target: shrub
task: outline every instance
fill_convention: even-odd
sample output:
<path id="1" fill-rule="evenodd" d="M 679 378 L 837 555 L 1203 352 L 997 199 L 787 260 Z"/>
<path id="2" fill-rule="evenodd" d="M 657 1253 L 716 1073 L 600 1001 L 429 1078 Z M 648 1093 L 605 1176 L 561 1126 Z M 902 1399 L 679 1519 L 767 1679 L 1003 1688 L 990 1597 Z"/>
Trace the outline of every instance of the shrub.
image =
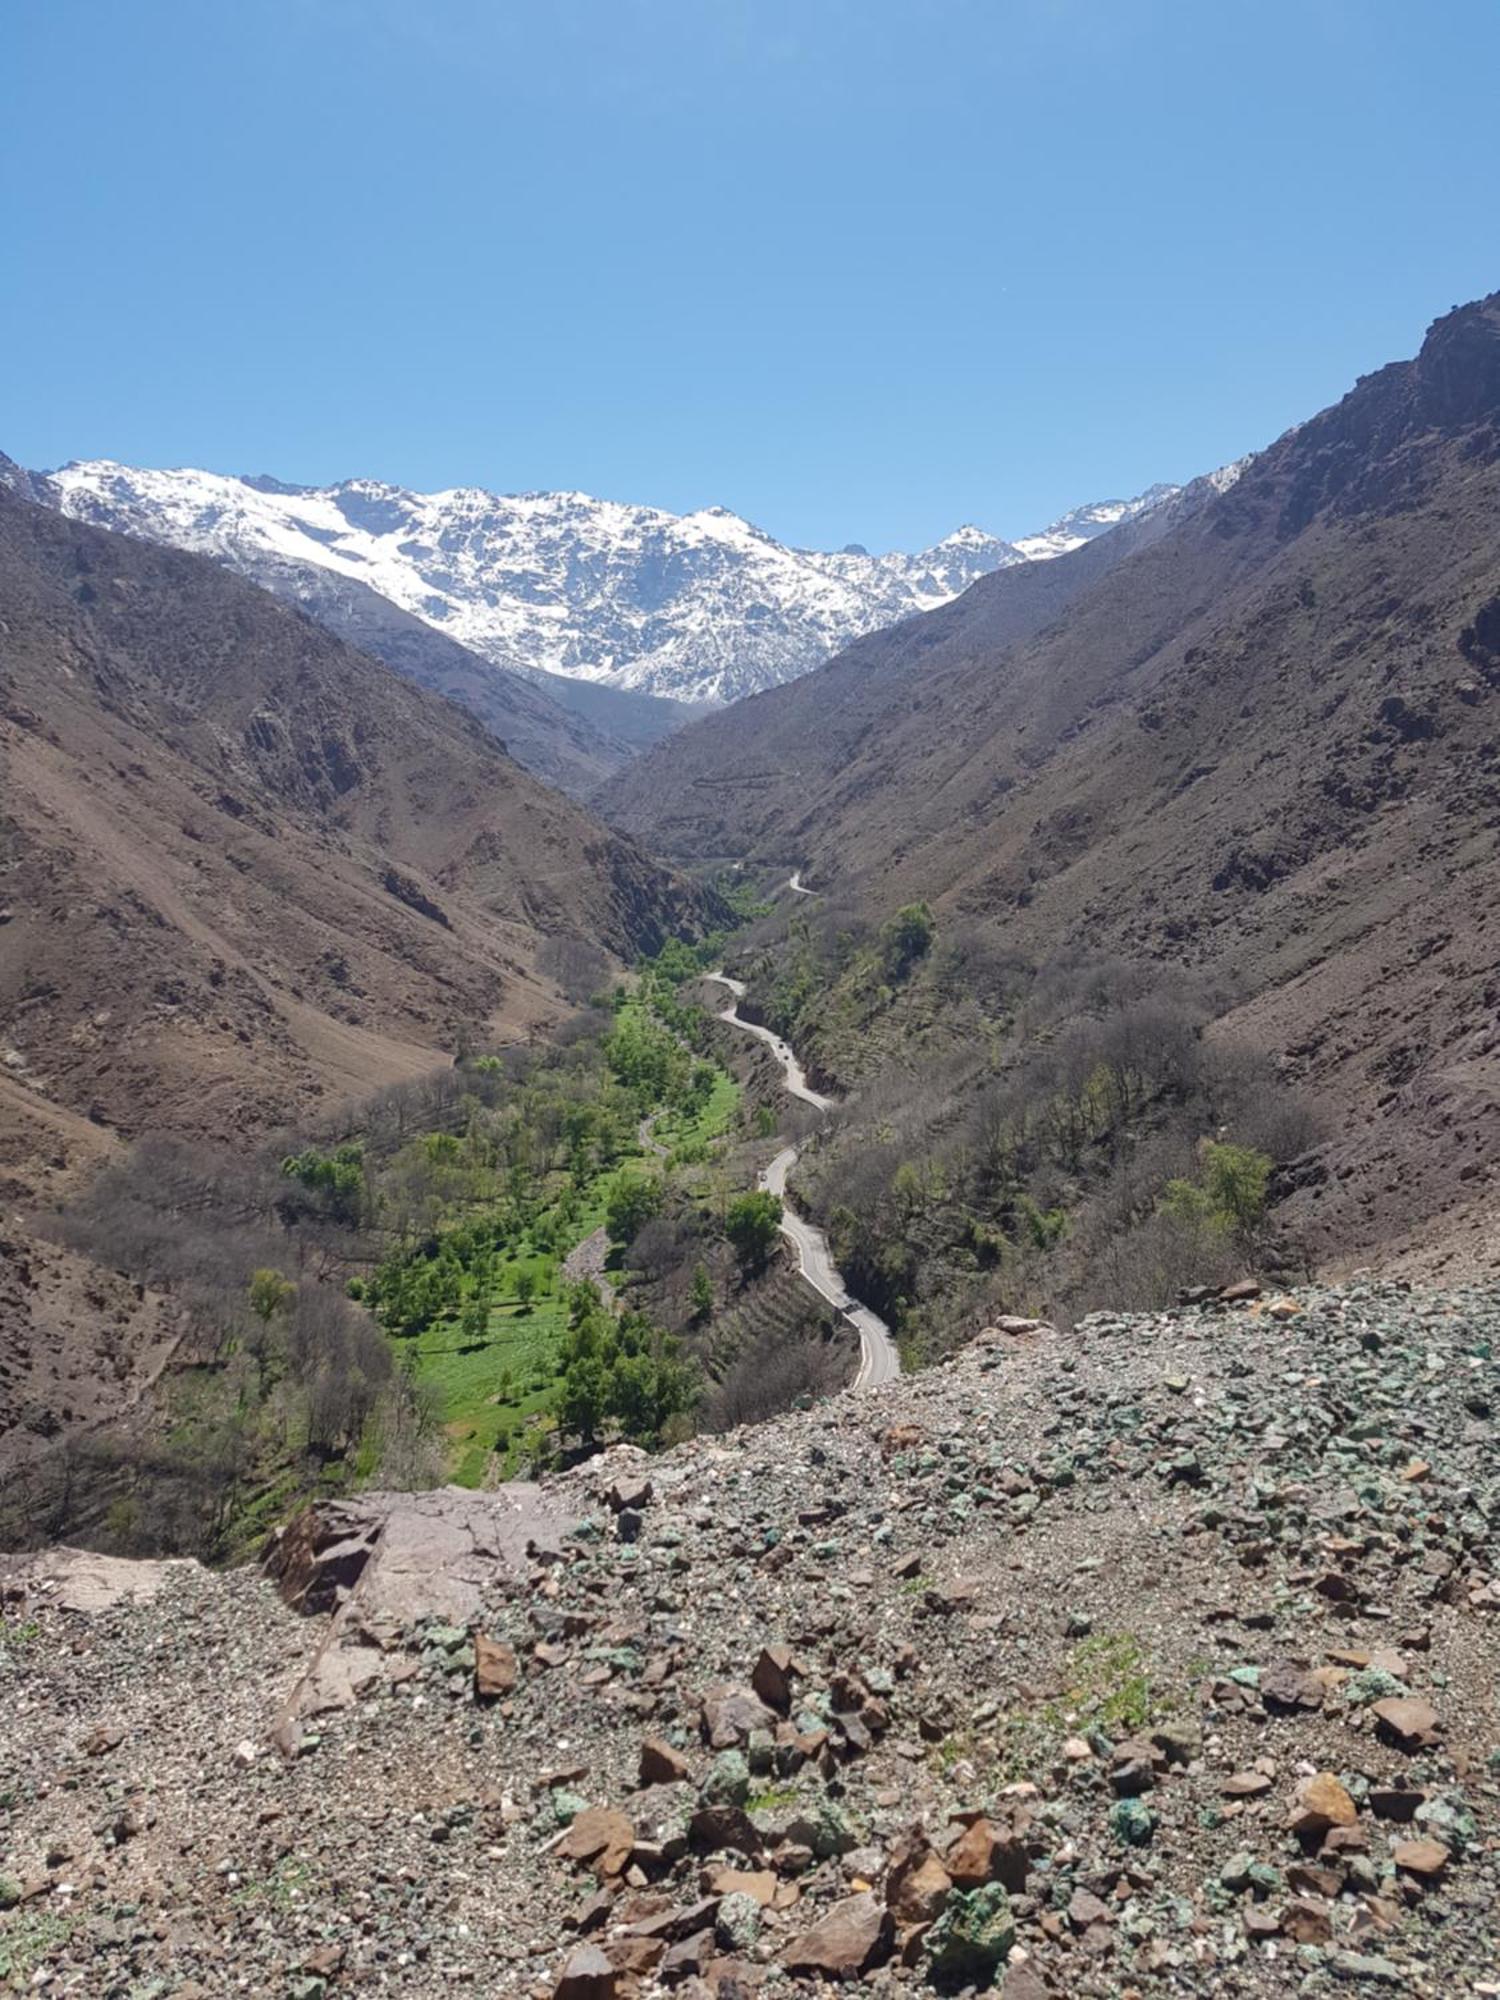
<path id="1" fill-rule="evenodd" d="M 931 948 L 934 932 L 932 913 L 924 902 L 901 907 L 883 926 L 880 933 L 881 963 L 885 978 L 892 983 L 902 981 Z"/>
<path id="2" fill-rule="evenodd" d="M 728 1205 L 725 1217 L 725 1232 L 743 1268 L 749 1272 L 763 1268 L 776 1241 L 782 1219 L 783 1205 L 779 1197 L 763 1189 L 740 1195 Z"/>

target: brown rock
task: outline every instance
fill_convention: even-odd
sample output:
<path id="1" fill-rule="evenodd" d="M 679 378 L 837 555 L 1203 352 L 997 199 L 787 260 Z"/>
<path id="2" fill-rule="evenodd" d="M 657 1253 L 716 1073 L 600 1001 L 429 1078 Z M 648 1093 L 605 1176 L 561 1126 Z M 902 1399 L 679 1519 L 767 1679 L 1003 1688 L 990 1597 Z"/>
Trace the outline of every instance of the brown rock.
<path id="1" fill-rule="evenodd" d="M 706 1893 L 722 1899 L 733 1894 L 749 1895 L 763 1908 L 773 1907 L 781 1884 L 773 1870 L 739 1870 L 723 1864 L 705 1869 L 700 1885 Z"/>
<path id="2" fill-rule="evenodd" d="M 1299 1862 L 1288 1868 L 1286 1876 L 1288 1887 L 1298 1896 L 1332 1899 L 1338 1895 L 1343 1885 L 1343 1877 L 1337 1869 L 1321 1866 L 1306 1862 Z"/>
<path id="3" fill-rule="evenodd" d="M 1110 1782 L 1115 1792 L 1122 1796 L 1135 1796 L 1155 1786 L 1155 1747 L 1148 1741 L 1141 1739 L 1128 1739 L 1116 1745 L 1111 1756 Z"/>
<path id="4" fill-rule="evenodd" d="M 608 1492 L 607 1501 L 615 1513 L 626 1511 L 638 1512 L 650 1502 L 653 1492 L 651 1479 L 646 1474 L 625 1474 L 615 1479 Z"/>
<path id="5" fill-rule="evenodd" d="M 603 1942 L 602 1949 L 616 1971 L 638 1979 L 654 1971 L 662 1962 L 667 1945 L 660 1939 L 635 1936 L 620 1936 Z"/>
<path id="6" fill-rule="evenodd" d="M 1317 1593 L 1333 1602 L 1345 1602 L 1355 1600 L 1358 1596 L 1358 1586 L 1341 1571 L 1331 1570 L 1320 1576 L 1313 1585 Z"/>
<path id="7" fill-rule="evenodd" d="M 715 1749 L 725 1749 L 739 1746 L 756 1730 L 774 1730 L 776 1717 L 757 1695 L 748 1689 L 731 1686 L 718 1686 L 705 1693 L 701 1705 L 702 1730 L 709 1746 Z"/>
<path id="8" fill-rule="evenodd" d="M 927 1609 L 938 1616 L 949 1616 L 971 1610 L 978 1596 L 978 1583 L 968 1579 L 956 1579 L 950 1582 L 929 1587 L 924 1593 L 923 1601 Z"/>
<path id="9" fill-rule="evenodd" d="M 952 1891 L 952 1878 L 923 1835 L 916 1833 L 903 1839 L 892 1854 L 885 1883 L 886 1904 L 901 1924 L 932 1922 L 940 1913 Z"/>
<path id="10" fill-rule="evenodd" d="M 660 1977 L 663 1983 L 671 1985 L 690 1978 L 702 1978 L 714 1953 L 715 1943 L 712 1932 L 705 1930 L 677 1942 L 668 1949 L 660 1964 Z"/>
<path id="11" fill-rule="evenodd" d="M 890 1912 L 881 1905 L 872 1893 L 864 1892 L 848 1898 L 838 1904 L 813 1928 L 792 1942 L 782 1952 L 782 1962 L 789 1971 L 838 1978 L 857 1976 L 890 1957 L 895 1927 Z"/>
<path id="12" fill-rule="evenodd" d="M 1005 1972 L 1001 1989 L 1002 2000 L 1052 2000 L 1053 1990 L 1035 1966 L 1028 1963 L 1010 1965 Z"/>
<path id="13" fill-rule="evenodd" d="M 638 1782 L 642 1787 L 680 1782 L 688 1778 L 690 1768 L 688 1758 L 660 1737 L 648 1737 L 641 1744 L 638 1771 Z"/>
<path id="14" fill-rule="evenodd" d="M 1299 1898 L 1288 1902 L 1281 1914 L 1280 1929 L 1297 1943 L 1320 1944 L 1329 1941 L 1332 1935 L 1331 1913 L 1324 1905 L 1305 1898 Z"/>
<path id="15" fill-rule="evenodd" d="M 764 1845 L 761 1834 L 743 1808 L 728 1804 L 701 1806 L 690 1818 L 688 1828 L 689 1845 L 695 1853 L 707 1853 L 726 1848 L 750 1857 L 760 1856 Z"/>
<path id="16" fill-rule="evenodd" d="M 599 1806 L 589 1808 L 576 1816 L 559 1841 L 555 1851 L 563 1858 L 596 1865 L 602 1877 L 611 1877 L 620 1875 L 629 1863 L 636 1841 L 635 1829 L 627 1816 L 613 1808 Z"/>
<path id="17" fill-rule="evenodd" d="M 615 1891 L 607 1888 L 601 1888 L 593 1893 L 570 1919 L 566 1920 L 572 1928 L 581 1934 L 588 1935 L 602 1928 L 611 1916 L 614 1906 Z"/>
<path id="18" fill-rule="evenodd" d="M 495 1640 L 478 1631 L 474 1635 L 475 1657 L 475 1695 L 482 1700 L 496 1699 L 512 1692 L 517 1684 L 519 1673 L 517 1657 L 513 1647 L 505 1642 Z"/>
<path id="19" fill-rule="evenodd" d="M 1221 1784 L 1221 1792 L 1227 1797 L 1248 1799 L 1261 1796 L 1271 1789 L 1273 1780 L 1262 1772 L 1247 1770 L 1230 1774 Z"/>
<path id="20" fill-rule="evenodd" d="M 1381 1734 L 1403 1749 L 1410 1751 L 1428 1746 L 1440 1738 L 1441 1728 L 1436 1711 L 1419 1698 L 1388 1698 L 1374 1703 L 1372 1711 Z"/>
<path id="21" fill-rule="evenodd" d="M 1018 1894 L 1024 1890 L 1029 1861 L 1024 1845 L 1015 1834 L 997 1829 L 987 1818 L 980 1816 L 963 1829 L 944 1857 L 947 1871 L 954 1884 L 967 1890 L 993 1880 L 1000 1880 L 1008 1890 Z"/>
<path id="22" fill-rule="evenodd" d="M 791 1649 L 780 1644 L 763 1647 L 752 1672 L 751 1684 L 755 1694 L 771 1708 L 785 1712 L 790 1708 L 797 1669 Z"/>
<path id="23" fill-rule="evenodd" d="M 1288 1825 L 1298 1835 L 1319 1835 L 1332 1828 L 1352 1826 L 1358 1818 L 1356 1805 L 1349 1793 L 1332 1773 L 1322 1772 L 1304 1780 L 1297 1786 Z"/>
<path id="24" fill-rule="evenodd" d="M 1108 1907 L 1100 1898 L 1083 1888 L 1079 1888 L 1073 1893 L 1067 1908 L 1067 1920 L 1073 1930 L 1081 1932 L 1094 1924 L 1108 1924 L 1111 1920 L 1111 1913 Z"/>
<path id="25" fill-rule="evenodd" d="M 587 1944 L 577 1947 L 569 1956 L 553 1988 L 553 2000 L 614 2000 L 619 1977 L 613 1964 L 595 1944 Z"/>
<path id="26" fill-rule="evenodd" d="M 1425 1878 L 1437 1877 L 1447 1867 L 1450 1858 L 1448 1850 L 1435 1840 L 1425 1838 L 1395 1843 L 1392 1849 L 1392 1857 L 1398 1869 Z"/>
<path id="27" fill-rule="evenodd" d="M 719 1896 L 708 1896 L 691 1904 L 673 1906 L 631 1924 L 626 1929 L 630 1937 L 676 1942 L 700 1932 L 711 1931 L 720 1903 Z"/>
<path id="28" fill-rule="evenodd" d="M 1262 1676 L 1260 1690 L 1263 1702 L 1270 1709 L 1286 1712 L 1318 1709 L 1323 1705 L 1325 1694 L 1324 1685 L 1316 1674 L 1292 1662 L 1274 1663 Z"/>

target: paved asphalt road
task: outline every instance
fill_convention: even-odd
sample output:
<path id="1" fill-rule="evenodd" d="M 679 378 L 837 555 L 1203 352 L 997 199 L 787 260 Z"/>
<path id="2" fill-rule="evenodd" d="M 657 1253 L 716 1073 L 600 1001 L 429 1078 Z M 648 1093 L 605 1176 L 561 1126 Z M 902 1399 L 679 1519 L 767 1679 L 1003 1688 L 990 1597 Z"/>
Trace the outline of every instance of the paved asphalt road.
<path id="1" fill-rule="evenodd" d="M 809 1283 L 847 1318 L 861 1336 L 861 1360 L 852 1385 L 857 1388 L 876 1386 L 900 1376 L 900 1357 L 885 1321 L 850 1296 L 821 1231 L 797 1215 L 786 1200 L 787 1181 L 800 1149 L 788 1144 L 775 1157 L 761 1176 L 761 1186 L 783 1199 L 781 1229 L 797 1250 L 800 1270 Z M 782 1066 L 787 1092 L 825 1112 L 837 1101 L 812 1089 L 798 1060 L 783 1039 L 761 1025 L 743 1020 L 738 1014 L 738 1000 L 745 994 L 744 984 L 720 972 L 707 976 L 726 987 L 734 998 L 717 1016 L 770 1045 Z"/>

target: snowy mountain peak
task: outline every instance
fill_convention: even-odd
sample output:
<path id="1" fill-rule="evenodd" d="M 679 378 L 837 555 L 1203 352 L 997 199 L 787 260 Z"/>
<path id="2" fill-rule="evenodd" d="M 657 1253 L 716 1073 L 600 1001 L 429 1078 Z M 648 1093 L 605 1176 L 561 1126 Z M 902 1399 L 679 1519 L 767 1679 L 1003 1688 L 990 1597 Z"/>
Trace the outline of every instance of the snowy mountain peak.
<path id="1" fill-rule="evenodd" d="M 856 544 L 837 553 L 791 548 L 722 505 L 682 515 L 566 491 L 500 495 L 470 486 L 423 494 L 363 476 L 315 489 L 263 475 L 240 477 L 187 468 L 151 470 L 102 461 L 74 461 L 51 475 L 53 493 L 65 512 L 121 531 L 205 553 L 264 583 L 291 566 L 326 570 L 366 586 L 498 667 L 523 672 L 543 671 L 693 701 L 724 702 L 798 676 L 864 633 L 944 603 L 994 569 L 1060 554 L 1171 497 L 1176 487 L 1076 510 L 1040 534 L 1011 544 L 967 523 L 924 552 L 872 555 Z"/>

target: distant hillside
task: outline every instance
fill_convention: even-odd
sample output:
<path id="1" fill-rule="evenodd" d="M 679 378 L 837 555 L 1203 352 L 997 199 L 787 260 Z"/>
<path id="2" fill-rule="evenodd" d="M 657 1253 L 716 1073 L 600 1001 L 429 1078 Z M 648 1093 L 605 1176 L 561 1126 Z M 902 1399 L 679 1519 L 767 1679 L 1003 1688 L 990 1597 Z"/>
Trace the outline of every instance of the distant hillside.
<path id="1" fill-rule="evenodd" d="M 878 915 L 915 896 L 935 901 L 941 930 L 984 932 L 1040 962 L 1070 952 L 1145 958 L 1221 977 L 1244 1001 L 1220 1026 L 1277 1048 L 1285 1074 L 1321 1095 L 1336 1125 L 1296 1200 L 1317 1246 L 1341 1254 L 1490 1246 L 1500 1185 L 1500 1056 L 1493 968 L 1500 957 L 1500 769 L 1495 748 L 1500 672 L 1500 294 L 1438 320 L 1414 361 L 1388 366 L 1252 460 L 1238 481 L 1126 550 L 1112 535 L 1036 574 L 1013 571 L 983 581 L 955 605 L 853 649 L 811 677 L 692 728 L 613 784 L 606 809 L 657 847 L 803 864 L 805 880 Z"/>
<path id="2" fill-rule="evenodd" d="M 499 668 L 351 575 L 295 556 L 260 550 L 255 561 L 242 561 L 220 549 L 205 550 L 410 680 L 448 696 L 474 713 L 526 769 L 577 798 L 584 798 L 639 751 L 679 726 L 695 712 L 687 705 L 531 670 Z M 102 525 L 172 542 L 144 531 L 141 522 L 106 506 L 72 504 L 64 484 L 44 474 L 31 474 L 0 453 L 0 483 L 19 495 Z"/>
<path id="3" fill-rule="evenodd" d="M 543 959 L 568 940 L 627 958 L 693 916 L 694 893 L 518 767 L 477 724 L 210 562 L 73 522 L 0 488 L 0 754 L 4 755 L 1 998 L 7 1072 L 39 1097 L 124 1132 L 264 1129 L 312 1106 L 442 1062 L 465 1033 L 515 1034 L 561 1010 Z"/>

